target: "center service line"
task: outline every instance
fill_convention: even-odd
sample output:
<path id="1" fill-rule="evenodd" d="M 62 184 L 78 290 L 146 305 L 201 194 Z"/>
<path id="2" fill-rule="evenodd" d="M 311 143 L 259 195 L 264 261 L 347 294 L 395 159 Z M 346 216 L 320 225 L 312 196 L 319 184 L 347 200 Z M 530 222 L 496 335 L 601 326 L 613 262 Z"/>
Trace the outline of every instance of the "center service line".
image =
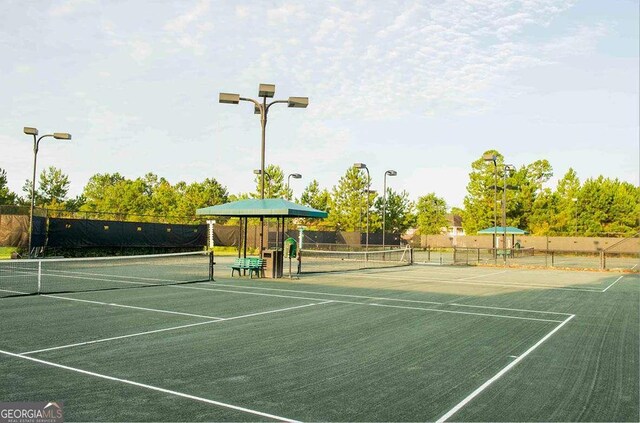
<path id="1" fill-rule="evenodd" d="M 510 370 L 554 334 L 574 317 L 576 315 L 571 315 L 535 344 L 491 378 L 470 394 L 459 403 L 437 420 L 436 423 L 442 423 L 446 421 L 482 392 L 489 386 Z"/>
<path id="2" fill-rule="evenodd" d="M 185 398 L 197 401 L 254 415 L 285 422 L 298 422 L 295 420 L 238 406 L 180 392 L 141 383 L 129 380 L 106 375 L 59 364 L 27 356 L 0 350 L 0 354 L 3 354 L 12 357 L 30 361 L 62 369 L 94 377 L 122 383 L 150 390 Z"/>

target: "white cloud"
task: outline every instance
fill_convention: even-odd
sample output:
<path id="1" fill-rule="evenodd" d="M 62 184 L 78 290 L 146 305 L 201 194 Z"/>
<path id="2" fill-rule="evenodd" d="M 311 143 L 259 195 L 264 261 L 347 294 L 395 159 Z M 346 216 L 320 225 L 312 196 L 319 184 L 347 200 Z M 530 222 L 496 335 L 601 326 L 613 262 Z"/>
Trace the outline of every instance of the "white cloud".
<path id="1" fill-rule="evenodd" d="M 206 35 L 214 29 L 213 25 L 205 19 L 211 18 L 210 13 L 210 0 L 200 0 L 194 7 L 181 15 L 167 22 L 163 27 L 169 44 L 177 45 L 179 48 L 174 50 L 186 50 L 190 51 L 195 55 L 200 56 L 204 54 L 208 47 L 204 39 Z"/>
<path id="2" fill-rule="evenodd" d="M 164 26 L 164 29 L 169 32 L 176 32 L 178 33 L 185 32 L 191 24 L 201 19 L 209 11 L 210 1 L 208 0 L 200 0 L 192 9 L 167 22 Z"/>
<path id="3" fill-rule="evenodd" d="M 95 2 L 92 0 L 68 0 L 54 4 L 49 10 L 49 15 L 53 17 L 62 17 L 70 15 L 76 12 L 80 8 L 85 5 L 89 5 Z"/>

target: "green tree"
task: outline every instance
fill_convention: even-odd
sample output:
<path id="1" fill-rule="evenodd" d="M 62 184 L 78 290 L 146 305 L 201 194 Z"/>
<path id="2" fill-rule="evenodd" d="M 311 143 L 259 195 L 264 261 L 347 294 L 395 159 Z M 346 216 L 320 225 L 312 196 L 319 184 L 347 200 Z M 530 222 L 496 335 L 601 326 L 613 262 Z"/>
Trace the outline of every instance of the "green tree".
<path id="1" fill-rule="evenodd" d="M 638 217 L 640 213 L 640 188 L 626 182 L 622 182 L 617 179 L 605 178 L 601 176 L 586 180 L 580 190 L 576 205 L 578 209 L 578 226 L 581 233 L 586 236 L 596 236 L 616 234 L 628 234 L 639 231 Z"/>
<path id="2" fill-rule="evenodd" d="M 554 230 L 553 223 L 555 218 L 557 197 L 551 189 L 546 188 L 537 196 L 532 206 L 532 215 L 529 221 L 529 230 L 532 235 L 537 235 L 541 236 L 546 235 L 554 235 Z"/>
<path id="3" fill-rule="evenodd" d="M 179 197 L 176 215 L 181 216 L 195 216 L 196 209 L 225 203 L 229 201 L 229 195 L 226 188 L 219 183 L 215 178 L 208 178 L 201 182 L 194 182 L 188 185 L 183 182 L 179 182 L 175 187 Z M 219 221 L 224 220 L 218 218 Z"/>
<path id="4" fill-rule="evenodd" d="M 346 172 L 340 179 L 337 185 L 333 187 L 330 202 L 330 213 L 328 217 L 328 221 L 336 230 L 351 231 L 364 231 L 366 228 L 366 221 L 367 203 L 371 207 L 374 203 L 376 194 L 372 192 L 366 192 L 367 188 L 367 176 L 354 167 L 349 167 Z M 369 212 L 369 231 L 372 232 L 381 227 L 377 214 Z"/>
<path id="5" fill-rule="evenodd" d="M 447 214 L 447 206 L 445 200 L 439 197 L 437 197 L 435 193 L 431 193 L 420 197 L 419 196 L 416 207 L 417 211 L 417 226 L 421 234 L 425 235 L 434 234 L 440 234 L 443 228 L 448 227 Z"/>
<path id="6" fill-rule="evenodd" d="M 472 163 L 472 170 L 469 176 L 469 182 L 467 186 L 467 195 L 464 199 L 463 228 L 466 234 L 473 234 L 480 230 L 494 225 L 494 207 L 499 206 L 495 203 L 494 196 L 494 185 L 501 186 L 499 178 L 502 174 L 497 174 L 496 170 L 500 170 L 504 166 L 503 157 L 496 150 L 489 150 L 483 154 L 496 156 L 497 167 L 494 167 L 493 162 L 486 162 L 482 157 Z M 502 198 L 499 194 L 497 198 Z"/>
<path id="7" fill-rule="evenodd" d="M 577 234 L 578 230 L 577 220 L 578 216 L 578 198 L 581 187 L 580 182 L 575 171 L 571 167 L 558 183 L 554 194 L 553 213 L 550 217 L 551 229 L 552 234 L 562 235 Z"/>
<path id="8" fill-rule="evenodd" d="M 303 191 L 300 198 L 300 203 L 318 210 L 325 211 L 330 214 L 331 195 L 327 189 L 320 189 L 318 181 L 314 179 Z M 297 222 L 312 230 L 321 230 L 331 225 L 326 219 L 299 219 Z"/>
<path id="9" fill-rule="evenodd" d="M 287 188 L 283 170 L 277 165 L 268 165 L 265 169 L 265 183 L 264 198 L 281 198 L 292 199 L 292 189 Z M 261 198 L 262 175 L 255 175 L 256 191 L 251 195 L 255 198 Z"/>
<path id="10" fill-rule="evenodd" d="M 543 185 L 550 179 L 553 174 L 552 168 L 549 162 L 543 159 L 521 167 L 513 172 L 504 174 L 504 167 L 502 171 L 503 177 L 501 189 L 502 190 L 506 176 L 507 187 L 506 185 L 506 226 L 513 226 L 530 231 L 529 220 L 533 214 L 533 208 L 537 195 L 542 191 Z"/>
<path id="11" fill-rule="evenodd" d="M 114 186 L 126 179 L 118 173 L 106 174 L 96 174 L 90 177 L 83 190 L 83 195 L 86 201 L 81 206 L 81 211 L 108 212 L 108 197 L 115 193 Z"/>
<path id="12" fill-rule="evenodd" d="M 503 201 L 505 195 L 507 200 L 504 205 L 506 217 L 506 225 L 518 227 L 525 230 L 529 230 L 529 220 L 533 213 L 536 198 L 542 191 L 543 184 L 548 181 L 553 174 L 551 166 L 547 160 L 539 160 L 511 171 L 507 171 L 503 156 L 494 150 L 488 150 L 485 155 L 496 155 L 496 167 L 492 161 L 485 161 L 482 157 L 472 163 L 472 170 L 467 188 L 468 193 L 464 200 L 463 226 L 466 233 L 471 234 L 484 228 L 494 226 L 494 206 L 497 213 L 497 226 L 501 226 Z M 494 202 L 494 196 L 497 191 L 497 202 Z"/>
<path id="13" fill-rule="evenodd" d="M 52 208 L 63 208 L 66 197 L 69 189 L 70 183 L 68 176 L 59 169 L 55 167 L 51 166 L 40 173 L 37 187 L 34 193 L 35 204 L 36 206 Z M 28 204 L 31 197 L 31 180 L 26 180 L 22 188 L 26 199 L 24 202 Z"/>
<path id="14" fill-rule="evenodd" d="M 394 191 L 390 188 L 387 188 L 385 218 L 385 231 L 397 234 L 402 234 L 408 229 L 416 224 L 416 217 L 414 213 L 414 204 L 410 201 L 408 192 L 404 191 L 400 193 Z M 384 197 L 378 196 L 375 203 L 375 212 L 382 222 L 383 215 Z"/>
<path id="15" fill-rule="evenodd" d="M 320 189 L 318 181 L 314 179 L 304 190 L 301 196 L 300 200 L 301 204 L 320 210 L 329 212 L 330 195 L 327 189 Z"/>
<path id="16" fill-rule="evenodd" d="M 8 182 L 7 177 L 6 170 L 0 168 L 0 205 L 12 205 L 16 203 L 17 199 L 16 194 L 10 191 L 8 187 Z"/>

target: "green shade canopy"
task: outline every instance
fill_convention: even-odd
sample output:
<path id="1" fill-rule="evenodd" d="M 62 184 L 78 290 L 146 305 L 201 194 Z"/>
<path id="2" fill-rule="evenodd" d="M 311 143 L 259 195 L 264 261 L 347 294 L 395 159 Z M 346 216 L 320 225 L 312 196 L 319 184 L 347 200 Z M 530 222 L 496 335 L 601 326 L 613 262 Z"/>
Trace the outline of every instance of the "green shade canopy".
<path id="1" fill-rule="evenodd" d="M 509 226 L 505 227 L 500 226 L 498 227 L 492 227 L 484 229 L 477 232 L 479 234 L 493 234 L 495 233 L 500 234 L 504 234 L 506 228 L 506 234 L 515 235 L 523 235 L 527 233 L 526 231 L 513 227 Z"/>
<path id="2" fill-rule="evenodd" d="M 197 209 L 196 215 L 222 216 L 243 217 L 294 217 L 317 218 L 326 218 L 328 214 L 327 212 L 294 203 L 283 199 L 274 198 L 268 199 L 250 199 L 237 201 L 219 205 Z"/>

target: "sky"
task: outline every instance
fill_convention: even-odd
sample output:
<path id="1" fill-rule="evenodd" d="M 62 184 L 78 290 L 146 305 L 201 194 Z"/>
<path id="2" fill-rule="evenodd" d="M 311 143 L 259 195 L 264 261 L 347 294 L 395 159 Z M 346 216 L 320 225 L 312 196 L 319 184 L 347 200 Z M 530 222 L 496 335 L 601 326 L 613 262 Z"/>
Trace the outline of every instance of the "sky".
<path id="1" fill-rule="evenodd" d="M 329 191 L 356 161 L 368 165 L 373 189 L 382 192 L 384 171 L 394 169 L 399 175 L 387 178 L 387 185 L 395 191 L 407 190 L 411 199 L 434 192 L 451 206 L 462 206 L 471 165 L 487 150 L 496 149 L 516 168 L 546 158 L 555 170 L 550 188 L 572 167 L 582 181 L 602 175 L 638 184 L 640 163 L 639 118 L 639 0 L 500 0 L 196 1 L 1 0 L 0 33 L 0 167 L 6 170 L 10 189 L 18 193 L 33 171 L 33 137 L 23 134 L 23 126 L 37 127 L 41 134 L 71 132 L 72 141 L 42 140 L 38 157 L 38 173 L 50 165 L 59 168 L 71 178 L 69 197 L 79 195 L 92 174 L 117 172 L 131 180 L 152 172 L 174 183 L 215 178 L 233 194 L 255 191 L 254 170 L 260 168 L 260 121 L 249 102 L 232 105 L 217 103 L 220 91 L 257 99 L 259 83 L 276 84 L 276 101 L 291 96 L 309 97 L 309 108 L 297 110 L 278 103 L 270 109 L 266 135 L 266 163 L 279 165 L 285 173 L 302 173 L 302 180 L 290 180 L 296 198 L 314 178 Z"/>

